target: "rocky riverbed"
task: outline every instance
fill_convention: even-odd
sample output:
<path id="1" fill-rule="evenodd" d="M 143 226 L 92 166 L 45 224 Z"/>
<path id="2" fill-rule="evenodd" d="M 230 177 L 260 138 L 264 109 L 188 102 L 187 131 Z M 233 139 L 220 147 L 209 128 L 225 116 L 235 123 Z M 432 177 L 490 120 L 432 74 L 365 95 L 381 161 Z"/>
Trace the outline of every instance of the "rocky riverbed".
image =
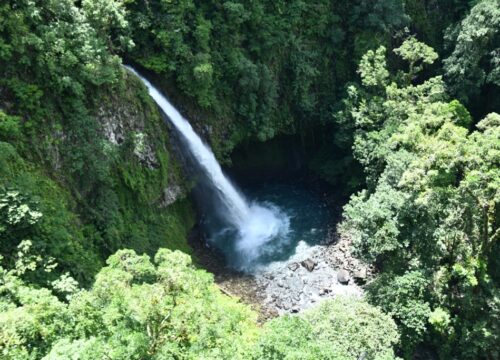
<path id="1" fill-rule="evenodd" d="M 288 313 L 295 313 L 307 308 L 323 299 L 335 297 L 337 295 L 345 295 L 362 296 L 362 290 L 352 277 L 352 273 L 345 269 L 337 267 L 328 260 L 327 256 L 331 251 L 330 246 L 326 245 L 308 246 L 304 242 L 300 242 L 297 247 L 297 253 L 287 261 L 273 263 L 255 274 L 254 275 L 257 286 L 256 290 L 264 299 L 262 305 L 270 310 L 279 314 Z"/>
<path id="2" fill-rule="evenodd" d="M 197 263 L 208 271 L 214 274 L 215 280 L 221 290 L 229 295 L 238 297 L 258 311 L 263 319 L 287 313 L 296 313 L 313 305 L 321 300 L 341 295 L 363 296 L 362 285 L 372 276 L 372 270 L 351 255 L 350 246 L 348 239 L 337 239 L 332 230 L 325 243 L 320 245 L 309 246 L 304 242 L 299 242 L 295 255 L 286 261 L 272 263 L 256 270 L 253 274 L 244 274 L 225 267 L 222 255 L 212 248 L 207 247 L 198 233 L 192 234 L 191 243 Z"/>

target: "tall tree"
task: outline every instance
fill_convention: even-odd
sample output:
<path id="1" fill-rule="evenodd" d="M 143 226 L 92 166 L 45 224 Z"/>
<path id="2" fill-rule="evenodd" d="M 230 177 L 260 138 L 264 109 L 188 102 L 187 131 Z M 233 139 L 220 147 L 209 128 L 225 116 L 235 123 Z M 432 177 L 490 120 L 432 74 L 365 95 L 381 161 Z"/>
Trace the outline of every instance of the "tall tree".
<path id="1" fill-rule="evenodd" d="M 479 130 L 469 133 L 472 117 L 457 100 L 449 101 L 445 84 L 439 76 L 415 85 L 412 81 L 422 67 L 418 64 L 431 63 L 437 56 L 431 49 L 411 38 L 394 51 L 408 62 L 408 71 L 390 75 L 386 68 L 383 49 L 365 54 L 359 68 L 363 87 L 350 89 L 351 101 L 341 114 L 343 123 L 351 122 L 355 128 L 353 149 L 355 156 L 362 164 L 368 176 L 368 188 L 353 196 L 344 210 L 345 219 L 340 227 L 342 234 L 351 238 L 358 254 L 367 261 L 377 265 L 383 274 L 369 287 L 369 298 L 394 316 L 402 331 L 403 347 L 408 358 L 417 344 L 427 339 L 432 332 L 439 333 L 446 346 L 439 346 L 444 357 L 460 353 L 468 359 L 479 356 L 494 357 L 497 352 L 498 305 L 495 300 L 499 284 L 490 280 L 494 273 L 494 248 L 498 245 L 499 229 L 500 173 L 498 167 L 500 130 L 499 115 L 493 112 L 476 125 Z M 477 315 L 481 308 L 488 308 L 494 316 L 486 319 Z M 475 313 L 476 321 L 469 317 Z"/>

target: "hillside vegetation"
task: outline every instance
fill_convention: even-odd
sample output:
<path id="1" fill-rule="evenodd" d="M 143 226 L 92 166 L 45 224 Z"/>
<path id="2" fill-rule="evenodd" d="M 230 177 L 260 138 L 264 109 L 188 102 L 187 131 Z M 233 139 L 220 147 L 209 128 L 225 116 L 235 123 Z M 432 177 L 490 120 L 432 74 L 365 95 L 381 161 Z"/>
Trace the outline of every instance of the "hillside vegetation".
<path id="1" fill-rule="evenodd" d="M 500 144 L 500 0 L 292 0 L 288 1 L 106 0 L 4 0 L 0 5 L 0 355 L 1 359 L 393 359 L 397 358 L 496 359 L 500 357 L 500 262 L 499 258 Z M 349 240 L 357 257 L 376 268 L 377 277 L 365 287 L 364 299 L 338 298 L 296 315 L 279 317 L 260 326 L 253 311 L 236 299 L 223 295 L 214 283 L 212 275 L 193 266 L 187 236 L 197 219 L 189 195 L 191 185 L 185 180 L 167 125 L 142 84 L 122 67 L 123 62 L 134 64 L 165 91 L 211 145 L 220 161 L 230 165 L 230 153 L 239 146 L 292 134 L 310 154 L 307 165 L 310 172 L 347 198 L 338 235 Z"/>

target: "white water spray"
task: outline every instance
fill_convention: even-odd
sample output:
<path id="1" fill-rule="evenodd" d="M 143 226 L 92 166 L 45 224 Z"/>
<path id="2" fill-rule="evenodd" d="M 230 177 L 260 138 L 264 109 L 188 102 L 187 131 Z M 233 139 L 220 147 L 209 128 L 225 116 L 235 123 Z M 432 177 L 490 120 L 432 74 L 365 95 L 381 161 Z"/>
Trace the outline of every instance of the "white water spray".
<path id="1" fill-rule="evenodd" d="M 159 91 L 147 80 L 130 67 L 125 67 L 141 79 L 148 89 L 150 95 L 167 116 L 175 127 L 181 134 L 188 145 L 189 150 L 203 171 L 207 179 L 218 194 L 220 205 L 224 207 L 224 215 L 227 221 L 238 230 L 236 249 L 240 252 L 243 263 L 242 268 L 252 266 L 252 262 L 260 256 L 260 251 L 262 246 L 277 236 L 285 237 L 289 231 L 289 218 L 275 207 L 264 207 L 254 203 L 249 205 L 245 199 L 235 188 L 224 174 L 213 153 L 194 131 L 191 125 Z"/>

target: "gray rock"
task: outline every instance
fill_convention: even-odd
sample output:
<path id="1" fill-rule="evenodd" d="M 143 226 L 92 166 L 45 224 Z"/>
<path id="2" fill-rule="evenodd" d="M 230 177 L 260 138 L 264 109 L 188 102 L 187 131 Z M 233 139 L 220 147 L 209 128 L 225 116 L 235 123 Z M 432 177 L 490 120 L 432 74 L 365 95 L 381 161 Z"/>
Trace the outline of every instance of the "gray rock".
<path id="1" fill-rule="evenodd" d="M 312 272 L 317 264 L 315 261 L 309 258 L 301 262 L 302 266 L 305 268 L 310 272 Z"/>
<path id="2" fill-rule="evenodd" d="M 288 310 L 292 307 L 292 304 L 290 300 L 289 299 L 285 299 L 282 303 L 282 305 L 281 303 L 283 309 Z"/>
<path id="3" fill-rule="evenodd" d="M 353 276 L 354 280 L 361 282 L 365 282 L 367 277 L 366 269 L 359 269 L 353 273 Z"/>
<path id="4" fill-rule="evenodd" d="M 172 184 L 163 190 L 163 199 L 161 203 L 161 207 L 165 207 L 172 204 L 173 203 L 184 195 L 184 193 L 183 189 L 179 186 L 175 184 Z"/>
<path id="5" fill-rule="evenodd" d="M 287 283 L 289 289 L 292 294 L 295 293 L 301 293 L 303 290 L 303 285 L 302 281 L 298 278 L 291 278 Z"/>
<path id="6" fill-rule="evenodd" d="M 276 306 L 284 310 L 289 310 L 292 306 L 292 302 L 289 300 L 291 299 L 281 299 L 276 301 Z"/>
<path id="7" fill-rule="evenodd" d="M 337 280 L 342 284 L 348 284 L 350 280 L 349 272 L 343 269 L 337 272 Z"/>
<path id="8" fill-rule="evenodd" d="M 359 295 L 361 291 L 355 281 L 354 272 L 363 268 L 354 261 L 348 267 L 347 260 L 349 254 L 345 254 L 333 247 L 319 247 L 315 250 L 305 253 L 303 257 L 298 256 L 285 264 L 270 268 L 268 272 L 256 275 L 256 279 L 259 284 L 258 292 L 266 299 L 265 307 L 281 314 L 291 313 L 298 310 L 299 312 L 326 298 L 332 298 L 340 294 L 348 294 Z M 344 285 L 339 285 L 338 275 L 341 269 L 346 272 L 342 280 Z M 313 271 L 309 271 L 306 266 L 307 259 L 315 263 Z M 340 258 L 340 263 L 336 263 L 332 260 L 336 257 Z M 275 278 L 271 279 L 270 272 Z M 366 274 L 370 274 L 368 269 Z"/>

